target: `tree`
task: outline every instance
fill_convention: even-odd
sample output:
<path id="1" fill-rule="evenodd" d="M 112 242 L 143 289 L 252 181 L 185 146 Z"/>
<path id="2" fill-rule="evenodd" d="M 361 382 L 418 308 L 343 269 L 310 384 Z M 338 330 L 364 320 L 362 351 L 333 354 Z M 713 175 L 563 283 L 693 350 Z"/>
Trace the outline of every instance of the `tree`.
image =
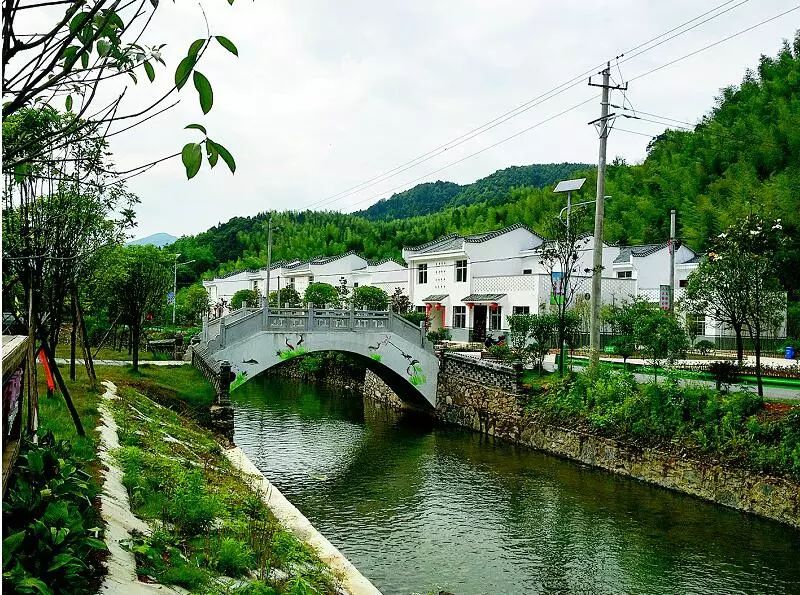
<path id="1" fill-rule="evenodd" d="M 559 320 L 557 315 L 550 313 L 539 313 L 541 314 L 530 315 L 530 337 L 533 341 L 532 347 L 535 363 L 541 372 L 543 368 L 543 361 L 553 341 L 558 335 Z"/>
<path id="2" fill-rule="evenodd" d="M 623 302 L 620 306 L 612 305 L 607 305 L 604 311 L 606 321 L 611 327 L 614 336 L 613 343 L 617 349 L 617 353 L 623 357 L 623 363 L 626 368 L 628 358 L 635 352 L 637 343 L 636 326 L 636 321 L 648 316 L 654 305 L 639 297 L 635 297 L 631 302 Z"/>
<path id="3" fill-rule="evenodd" d="M 276 307 L 297 308 L 301 306 L 302 302 L 301 297 L 293 286 L 285 286 L 278 291 L 270 292 L 270 307 Z"/>
<path id="4" fill-rule="evenodd" d="M 314 282 L 309 284 L 304 293 L 303 301 L 311 307 L 320 308 L 324 308 L 329 306 L 339 307 L 340 303 L 340 296 L 337 288 L 329 284 L 321 282 Z"/>
<path id="5" fill-rule="evenodd" d="M 396 287 L 394 292 L 390 297 L 390 307 L 392 311 L 398 314 L 407 314 L 411 309 L 412 305 L 408 295 L 405 294 L 402 287 Z"/>
<path id="6" fill-rule="evenodd" d="M 588 238 L 581 232 L 588 221 L 583 211 L 574 211 L 569 226 L 557 218 L 553 219 L 549 226 L 551 240 L 544 243 L 539 250 L 539 261 L 550 276 L 552 290 L 551 295 L 551 304 L 554 308 L 557 321 L 557 336 L 559 349 L 566 341 L 567 335 L 568 312 L 585 277 L 579 277 L 579 264 L 581 260 L 581 253 L 588 244 Z M 564 357 L 559 359 L 559 374 L 564 375 Z"/>
<path id="7" fill-rule="evenodd" d="M 186 291 L 184 296 L 183 309 L 189 323 L 195 323 L 210 310 L 210 297 L 205 288 L 201 285 L 192 285 Z"/>
<path id="8" fill-rule="evenodd" d="M 726 230 L 715 242 L 715 251 L 709 254 L 709 260 L 724 270 L 735 268 L 743 273 L 738 279 L 743 288 L 744 322 L 753 341 L 756 361 L 756 373 L 759 396 L 763 396 L 763 388 L 761 364 L 762 338 L 764 330 L 781 325 L 786 309 L 786 296 L 782 289 L 779 279 L 781 264 L 778 255 L 783 251 L 785 240 L 781 220 L 765 220 L 760 215 L 750 214 Z M 730 265 L 725 262 L 735 260 L 742 265 Z"/>
<path id="9" fill-rule="evenodd" d="M 9 4 L 3 10 L 3 96 L 3 122 L 27 108 L 43 106 L 48 109 L 56 98 L 64 102 L 65 118 L 56 125 L 26 138 L 24 144 L 4 147 L 3 172 L 15 172 L 33 167 L 38 161 L 67 146 L 72 138 L 104 140 L 108 135 L 127 132 L 155 116 L 174 107 L 179 102 L 166 103 L 170 95 L 178 94 L 191 77 L 203 114 L 208 113 L 213 106 L 213 91 L 209 80 L 196 68 L 203 55 L 215 45 L 237 56 L 238 49 L 227 37 L 206 32 L 206 36 L 194 41 L 174 71 L 174 83 L 166 93 L 132 109 L 125 109 L 127 84 L 139 82 L 137 76 L 146 76 L 151 83 L 155 80 L 158 65 L 166 65 L 161 53 L 164 43 L 147 46 L 138 43 L 150 25 L 158 7 L 158 2 L 123 3 L 119 0 L 60 0 L 29 5 Z M 152 161 L 120 174 L 139 172 L 169 158 L 181 156 L 189 179 L 200 169 L 204 149 L 211 167 L 221 157 L 233 173 L 236 164 L 227 149 L 207 136 L 205 126 L 191 123 L 188 127 L 204 135 L 200 142 L 187 144 L 182 151 Z M 66 6 L 66 11 L 51 8 L 53 4 Z M 94 102 L 110 100 L 107 104 L 96 106 Z"/>
<path id="10" fill-rule="evenodd" d="M 649 359 L 654 369 L 654 378 L 657 382 L 658 368 L 664 359 L 670 365 L 688 348 L 688 341 L 685 333 L 675 316 L 663 310 L 655 304 L 641 302 L 636 306 L 637 316 L 634 322 L 634 334 L 636 341 L 647 360 Z"/>
<path id="11" fill-rule="evenodd" d="M 353 307 L 357 309 L 364 309 L 376 311 L 382 311 L 387 310 L 389 302 L 389 296 L 383 289 L 372 286 L 359 286 L 353 290 Z"/>
<path id="12" fill-rule="evenodd" d="M 169 256 L 152 246 L 130 246 L 125 248 L 119 248 L 109 255 L 103 271 L 105 291 L 112 299 L 111 308 L 119 313 L 123 323 L 128 324 L 131 330 L 131 341 L 133 365 L 134 371 L 138 371 L 139 351 L 143 326 L 148 318 L 161 308 L 166 299 L 166 294 L 172 284 L 172 262 Z"/>
<path id="13" fill-rule="evenodd" d="M 231 299 L 231 309 L 238 309 L 243 307 L 256 308 L 260 306 L 260 292 L 256 289 L 242 289 L 235 292 Z"/>

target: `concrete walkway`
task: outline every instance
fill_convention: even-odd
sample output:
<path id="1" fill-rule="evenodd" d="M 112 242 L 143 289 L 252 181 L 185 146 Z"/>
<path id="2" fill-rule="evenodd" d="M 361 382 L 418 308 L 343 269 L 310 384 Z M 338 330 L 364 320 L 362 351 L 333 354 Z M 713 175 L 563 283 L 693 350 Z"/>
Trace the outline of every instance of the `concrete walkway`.
<path id="1" fill-rule="evenodd" d="M 172 366 L 187 365 L 191 363 L 183 360 L 139 360 L 139 366 Z M 124 366 L 134 364 L 129 360 L 121 360 L 93 359 L 93 364 L 97 366 Z M 69 365 L 70 360 L 66 358 L 56 358 L 56 363 L 60 366 L 65 365 Z M 84 366 L 84 359 L 76 359 L 76 366 Z"/>
<path id="2" fill-rule="evenodd" d="M 122 483 L 123 472 L 117 465 L 111 453 L 119 447 L 117 425 L 107 405 L 107 401 L 117 399 L 116 393 L 117 387 L 110 381 L 101 382 L 106 388 L 99 409 L 101 420 L 98 430 L 100 434 L 99 457 L 106 468 L 104 476 L 103 488 L 100 498 L 102 517 L 106 525 L 105 538 L 109 553 L 106 563 L 108 573 L 104 578 L 100 593 L 111 595 L 122 594 L 189 593 L 181 588 L 139 582 L 137 577 L 135 559 L 133 553 L 125 549 L 122 544 L 131 538 L 131 531 L 135 530 L 144 534 L 150 534 L 150 527 L 131 512 L 127 490 Z"/>

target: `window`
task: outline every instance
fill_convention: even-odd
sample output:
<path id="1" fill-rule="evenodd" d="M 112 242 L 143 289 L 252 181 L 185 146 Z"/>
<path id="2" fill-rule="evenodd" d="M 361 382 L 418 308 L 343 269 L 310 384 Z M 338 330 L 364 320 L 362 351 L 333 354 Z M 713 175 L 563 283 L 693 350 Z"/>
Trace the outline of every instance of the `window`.
<path id="1" fill-rule="evenodd" d="M 289 286 L 294 288 L 295 284 L 295 279 L 294 277 L 290 277 L 289 280 Z"/>
<path id="2" fill-rule="evenodd" d="M 252 281 L 252 290 L 254 290 L 254 291 L 258 289 L 258 282 L 259 281 L 256 280 Z"/>
<path id="3" fill-rule="evenodd" d="M 354 288 L 356 288 L 360 285 L 359 284 L 358 282 L 354 282 L 353 285 Z"/>
<path id="4" fill-rule="evenodd" d="M 490 319 L 490 326 L 491 330 L 497 330 L 501 329 L 502 323 L 502 308 L 498 306 L 493 310 L 491 310 Z"/>
<path id="5" fill-rule="evenodd" d="M 706 326 L 705 315 L 699 315 L 687 314 L 686 321 L 687 329 L 692 336 L 704 336 L 706 333 Z"/>
<path id="6" fill-rule="evenodd" d="M 466 328 L 466 306 L 453 306 L 453 328 Z"/>
<path id="7" fill-rule="evenodd" d="M 512 310 L 512 314 L 515 315 L 526 315 L 530 314 L 530 307 L 528 306 L 514 306 Z"/>
<path id="8" fill-rule="evenodd" d="M 315 276 L 311 275 L 309 277 L 309 283 L 313 282 L 314 281 L 314 277 Z"/>
<path id="9" fill-rule="evenodd" d="M 679 281 L 679 287 L 684 288 L 688 286 L 688 279 L 683 279 Z"/>
<path id="10" fill-rule="evenodd" d="M 425 314 L 427 310 L 426 306 L 416 306 L 416 312 L 420 313 Z"/>
<path id="11" fill-rule="evenodd" d="M 622 278 L 620 279 L 627 278 L 632 278 L 632 271 L 628 270 L 629 271 L 618 271 L 617 274 L 617 278 Z"/>
<path id="12" fill-rule="evenodd" d="M 428 268 L 427 264 L 418 264 L 418 284 L 427 284 L 428 276 Z"/>
<path id="13" fill-rule="evenodd" d="M 532 269 L 523 269 L 522 274 L 525 275 L 531 275 L 532 273 Z"/>
<path id="14" fill-rule="evenodd" d="M 467 260 L 457 260 L 455 263 L 455 278 L 456 282 L 467 282 Z"/>

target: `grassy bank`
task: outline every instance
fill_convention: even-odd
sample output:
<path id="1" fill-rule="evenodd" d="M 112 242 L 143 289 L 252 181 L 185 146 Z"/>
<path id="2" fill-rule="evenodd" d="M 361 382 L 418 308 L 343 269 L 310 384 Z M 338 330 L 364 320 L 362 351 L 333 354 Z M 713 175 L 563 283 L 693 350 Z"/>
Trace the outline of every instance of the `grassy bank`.
<path id="1" fill-rule="evenodd" d="M 553 421 L 566 422 L 597 434 L 619 439 L 641 446 L 652 446 L 684 453 L 793 479 L 800 479 L 800 407 L 780 406 L 765 402 L 752 392 L 721 393 L 708 387 L 681 385 L 668 378 L 657 383 L 639 384 L 630 373 L 604 367 L 595 379 L 584 373 L 570 375 L 563 379 L 553 376 L 532 389 L 527 411 Z"/>
<path id="2" fill-rule="evenodd" d="M 5 495 L 3 506 L 3 587 L 10 592 L 29 593 L 87 593 L 98 587 L 104 571 L 102 566 L 105 550 L 101 520 L 97 500 L 102 480 L 100 464 L 96 454 L 99 393 L 83 378 L 73 382 L 66 380 L 73 400 L 86 432 L 86 436 L 79 436 L 61 395 L 47 396 L 43 376 L 40 372 L 39 397 L 40 424 L 38 445 L 30 441 L 24 443 Z"/>
<path id="3" fill-rule="evenodd" d="M 199 593 L 237 593 L 246 594 L 287 593 L 335 593 L 337 581 L 310 548 L 280 526 L 246 477 L 232 467 L 211 434 L 190 419 L 160 405 L 133 388 L 154 381 L 158 392 L 181 383 L 179 379 L 166 380 L 160 370 L 156 377 L 134 378 L 132 383 L 118 389 L 120 398 L 110 404 L 119 427 L 121 448 L 115 454 L 124 472 L 123 483 L 128 490 L 133 512 L 154 527 L 151 537 L 136 536 L 130 547 L 136 556 L 139 573 L 165 584 L 174 584 Z M 185 395 L 197 399 L 197 390 Z M 179 398 L 185 394 L 178 388 Z"/>

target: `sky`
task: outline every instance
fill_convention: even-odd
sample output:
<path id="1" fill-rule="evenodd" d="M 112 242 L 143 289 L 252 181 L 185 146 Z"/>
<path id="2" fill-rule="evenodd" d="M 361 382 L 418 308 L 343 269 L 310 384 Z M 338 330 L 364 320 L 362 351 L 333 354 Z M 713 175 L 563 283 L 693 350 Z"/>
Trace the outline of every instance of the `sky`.
<path id="1" fill-rule="evenodd" d="M 212 34 L 226 35 L 238 46 L 239 58 L 213 45 L 198 66 L 214 87 L 214 108 L 204 117 L 190 81 L 179 94 L 180 104 L 129 133 L 115 136 L 111 148 L 121 171 L 170 154 L 201 135 L 183 127 L 193 121 L 205 125 L 211 138 L 227 146 L 237 160 L 235 176 L 220 164 L 212 172 L 206 163 L 194 179 L 187 181 L 179 159 L 170 160 L 129 181 L 129 188 L 140 197 L 136 238 L 163 231 L 178 236 L 198 233 L 231 218 L 272 210 L 319 208 L 354 211 L 420 182 L 442 179 L 465 184 L 511 165 L 570 161 L 596 163 L 598 133 L 587 123 L 599 115 L 598 91 L 584 82 L 412 168 L 353 193 L 322 201 L 431 151 L 610 59 L 614 81 L 631 80 L 624 101 L 635 109 L 694 123 L 712 108 L 721 88 L 739 82 L 747 69 L 755 67 L 761 54 L 773 55 L 800 24 L 800 10 L 642 78 L 635 77 L 796 5 L 796 0 L 763 0 L 727 2 L 729 12 L 639 56 L 614 57 L 719 5 L 724 1 L 566 0 L 559 2 L 492 0 L 374 2 L 274 1 L 203 0 L 200 4 L 183 1 L 161 3 L 144 41 L 167 44 L 162 52 L 170 69 L 159 68 L 154 85 L 141 81 L 128 93 L 129 110 L 169 85 L 176 65 L 194 39 L 205 35 L 204 9 Z M 618 120 L 609 140 L 608 159 L 620 156 L 632 163 L 643 160 L 649 138 L 618 129 L 657 135 L 665 126 L 639 120 Z M 468 156 L 535 125 L 532 129 L 475 156 Z M 622 105 L 622 94 L 614 91 L 610 102 Z M 577 109 L 557 115 L 585 100 L 590 100 Z"/>

